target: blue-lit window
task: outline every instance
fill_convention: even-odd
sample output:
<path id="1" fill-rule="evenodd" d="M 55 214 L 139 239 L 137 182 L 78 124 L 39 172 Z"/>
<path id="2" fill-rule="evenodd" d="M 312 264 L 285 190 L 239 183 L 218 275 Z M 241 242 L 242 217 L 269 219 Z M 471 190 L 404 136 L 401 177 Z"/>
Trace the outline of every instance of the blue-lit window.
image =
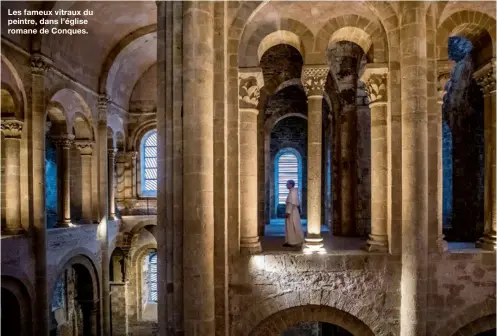
<path id="1" fill-rule="evenodd" d="M 294 149 L 290 148 L 286 148 L 279 151 L 275 159 L 275 174 L 276 188 L 275 193 L 277 196 L 276 206 L 286 203 L 286 199 L 289 191 L 286 186 L 287 180 L 295 180 L 295 188 L 299 188 L 299 194 L 301 194 L 302 174 L 300 153 Z"/>
<path id="2" fill-rule="evenodd" d="M 141 147 L 141 192 L 142 196 L 150 196 L 155 197 L 157 194 L 157 131 L 153 130 L 146 133 L 142 140 Z"/>
<path id="3" fill-rule="evenodd" d="M 452 141 L 452 134 L 451 130 L 446 122 L 444 120 L 442 131 L 442 147 L 443 181 L 443 227 L 449 229 L 452 227 L 453 195 L 453 178 Z"/>
<path id="4" fill-rule="evenodd" d="M 157 281 L 157 254 L 158 253 L 154 252 L 149 254 L 148 267 L 148 286 L 149 292 L 148 290 L 149 295 L 148 300 L 150 302 L 157 302 L 158 300 Z"/>

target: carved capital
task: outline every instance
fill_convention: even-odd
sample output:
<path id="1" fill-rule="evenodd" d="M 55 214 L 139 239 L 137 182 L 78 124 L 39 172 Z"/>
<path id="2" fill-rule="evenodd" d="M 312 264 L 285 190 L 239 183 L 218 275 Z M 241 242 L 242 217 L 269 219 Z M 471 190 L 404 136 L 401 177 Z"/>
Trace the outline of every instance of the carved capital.
<path id="1" fill-rule="evenodd" d="M 315 96 L 323 96 L 324 88 L 329 70 L 329 67 L 326 65 L 317 65 L 315 66 L 304 66 L 302 69 L 302 74 L 301 78 L 304 89 L 308 97 Z"/>
<path id="2" fill-rule="evenodd" d="M 42 75 L 46 73 L 50 68 L 51 65 L 51 61 L 46 57 L 40 54 L 33 54 L 31 57 L 30 62 L 31 68 L 33 73 Z"/>
<path id="3" fill-rule="evenodd" d="M 125 152 L 125 154 L 129 159 L 134 160 L 137 158 L 137 154 L 139 154 L 135 151 L 127 151 L 129 152 Z"/>
<path id="4" fill-rule="evenodd" d="M 450 78 L 450 73 L 442 73 L 438 75 L 437 82 L 437 95 L 438 93 L 437 99 L 438 103 L 442 104 L 443 102 L 443 97 L 445 96 L 446 92 L 446 85 Z"/>
<path id="5" fill-rule="evenodd" d="M 1 130 L 6 138 L 10 138 L 19 139 L 21 138 L 23 126 L 23 122 L 13 119 L 2 119 L 1 122 Z"/>
<path id="6" fill-rule="evenodd" d="M 93 146 L 94 145 L 93 142 L 89 141 L 76 141 L 75 144 L 76 146 L 79 150 L 81 155 L 90 155 L 92 154 Z"/>
<path id="7" fill-rule="evenodd" d="M 492 61 L 488 63 L 473 73 L 474 78 L 480 86 L 482 91 L 484 95 L 488 95 L 495 92 L 496 88 L 495 81 L 496 83 L 495 74 L 495 59 L 492 59 Z"/>
<path id="8" fill-rule="evenodd" d="M 107 120 L 108 110 L 108 109 L 110 102 L 110 97 L 104 94 L 100 94 L 98 100 L 98 112 L 99 120 Z"/>
<path id="9" fill-rule="evenodd" d="M 114 148 L 110 148 L 109 150 L 108 148 L 108 158 L 111 159 L 115 159 L 116 155 L 116 151 L 118 151 Z"/>
<path id="10" fill-rule="evenodd" d="M 261 68 L 239 68 L 239 107 L 242 108 L 257 109 L 259 103 L 260 93 L 260 89 L 264 86 L 263 79 L 263 74 Z"/>
<path id="11" fill-rule="evenodd" d="M 70 148 L 74 142 L 74 135 L 70 134 L 64 134 L 66 135 L 56 136 L 55 136 L 52 138 L 54 143 L 57 147 L 68 148 Z"/>
<path id="12" fill-rule="evenodd" d="M 366 64 L 365 69 L 360 79 L 365 83 L 364 87 L 367 93 L 370 104 L 387 103 L 388 99 L 387 85 L 388 75 L 388 67 L 383 64 Z"/>

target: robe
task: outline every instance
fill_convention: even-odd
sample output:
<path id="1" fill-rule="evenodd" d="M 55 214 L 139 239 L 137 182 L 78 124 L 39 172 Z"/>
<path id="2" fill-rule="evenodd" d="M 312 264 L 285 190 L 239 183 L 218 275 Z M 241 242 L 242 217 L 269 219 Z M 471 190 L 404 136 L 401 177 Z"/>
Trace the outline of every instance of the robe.
<path id="1" fill-rule="evenodd" d="M 289 214 L 288 218 L 285 219 L 285 233 L 286 243 L 293 245 L 298 245 L 304 243 L 304 234 L 302 226 L 301 221 L 299 210 L 299 204 L 298 189 L 294 187 L 295 188 L 290 189 L 286 201 L 286 214 Z"/>

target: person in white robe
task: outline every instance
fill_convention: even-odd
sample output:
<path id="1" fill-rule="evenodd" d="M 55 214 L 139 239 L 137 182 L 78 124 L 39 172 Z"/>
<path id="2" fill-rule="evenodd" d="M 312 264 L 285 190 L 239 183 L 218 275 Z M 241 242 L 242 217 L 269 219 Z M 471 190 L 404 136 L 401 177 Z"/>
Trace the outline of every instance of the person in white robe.
<path id="1" fill-rule="evenodd" d="M 298 189 L 295 187 L 295 183 L 292 179 L 287 182 L 287 188 L 289 189 L 289 193 L 286 200 L 285 233 L 285 242 L 284 247 L 289 247 L 298 246 L 304 243 L 304 234 L 301 222 L 300 213 L 300 206 Z"/>

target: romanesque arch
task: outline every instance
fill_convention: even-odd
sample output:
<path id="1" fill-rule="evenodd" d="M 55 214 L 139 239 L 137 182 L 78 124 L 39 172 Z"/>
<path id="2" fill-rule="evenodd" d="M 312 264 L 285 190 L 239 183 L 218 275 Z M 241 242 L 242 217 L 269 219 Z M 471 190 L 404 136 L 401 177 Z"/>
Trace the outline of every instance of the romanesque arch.
<path id="1" fill-rule="evenodd" d="M 33 317 L 32 314 L 33 310 L 32 309 L 33 299 L 30 295 L 27 289 L 21 281 L 13 277 L 5 275 L 2 275 L 1 280 L 1 303 L 2 307 L 1 310 L 2 314 L 1 319 L 1 333 L 5 335 L 18 336 L 28 336 L 32 334 L 32 329 L 31 331 Z"/>
<path id="2" fill-rule="evenodd" d="M 289 328 L 303 322 L 323 322 L 336 325 L 350 332 L 355 336 L 375 336 L 370 328 L 357 318 L 350 314 L 338 309 L 326 306 L 316 305 L 303 305 L 282 310 L 268 317 L 260 323 L 247 335 L 252 336 L 279 336 Z"/>

